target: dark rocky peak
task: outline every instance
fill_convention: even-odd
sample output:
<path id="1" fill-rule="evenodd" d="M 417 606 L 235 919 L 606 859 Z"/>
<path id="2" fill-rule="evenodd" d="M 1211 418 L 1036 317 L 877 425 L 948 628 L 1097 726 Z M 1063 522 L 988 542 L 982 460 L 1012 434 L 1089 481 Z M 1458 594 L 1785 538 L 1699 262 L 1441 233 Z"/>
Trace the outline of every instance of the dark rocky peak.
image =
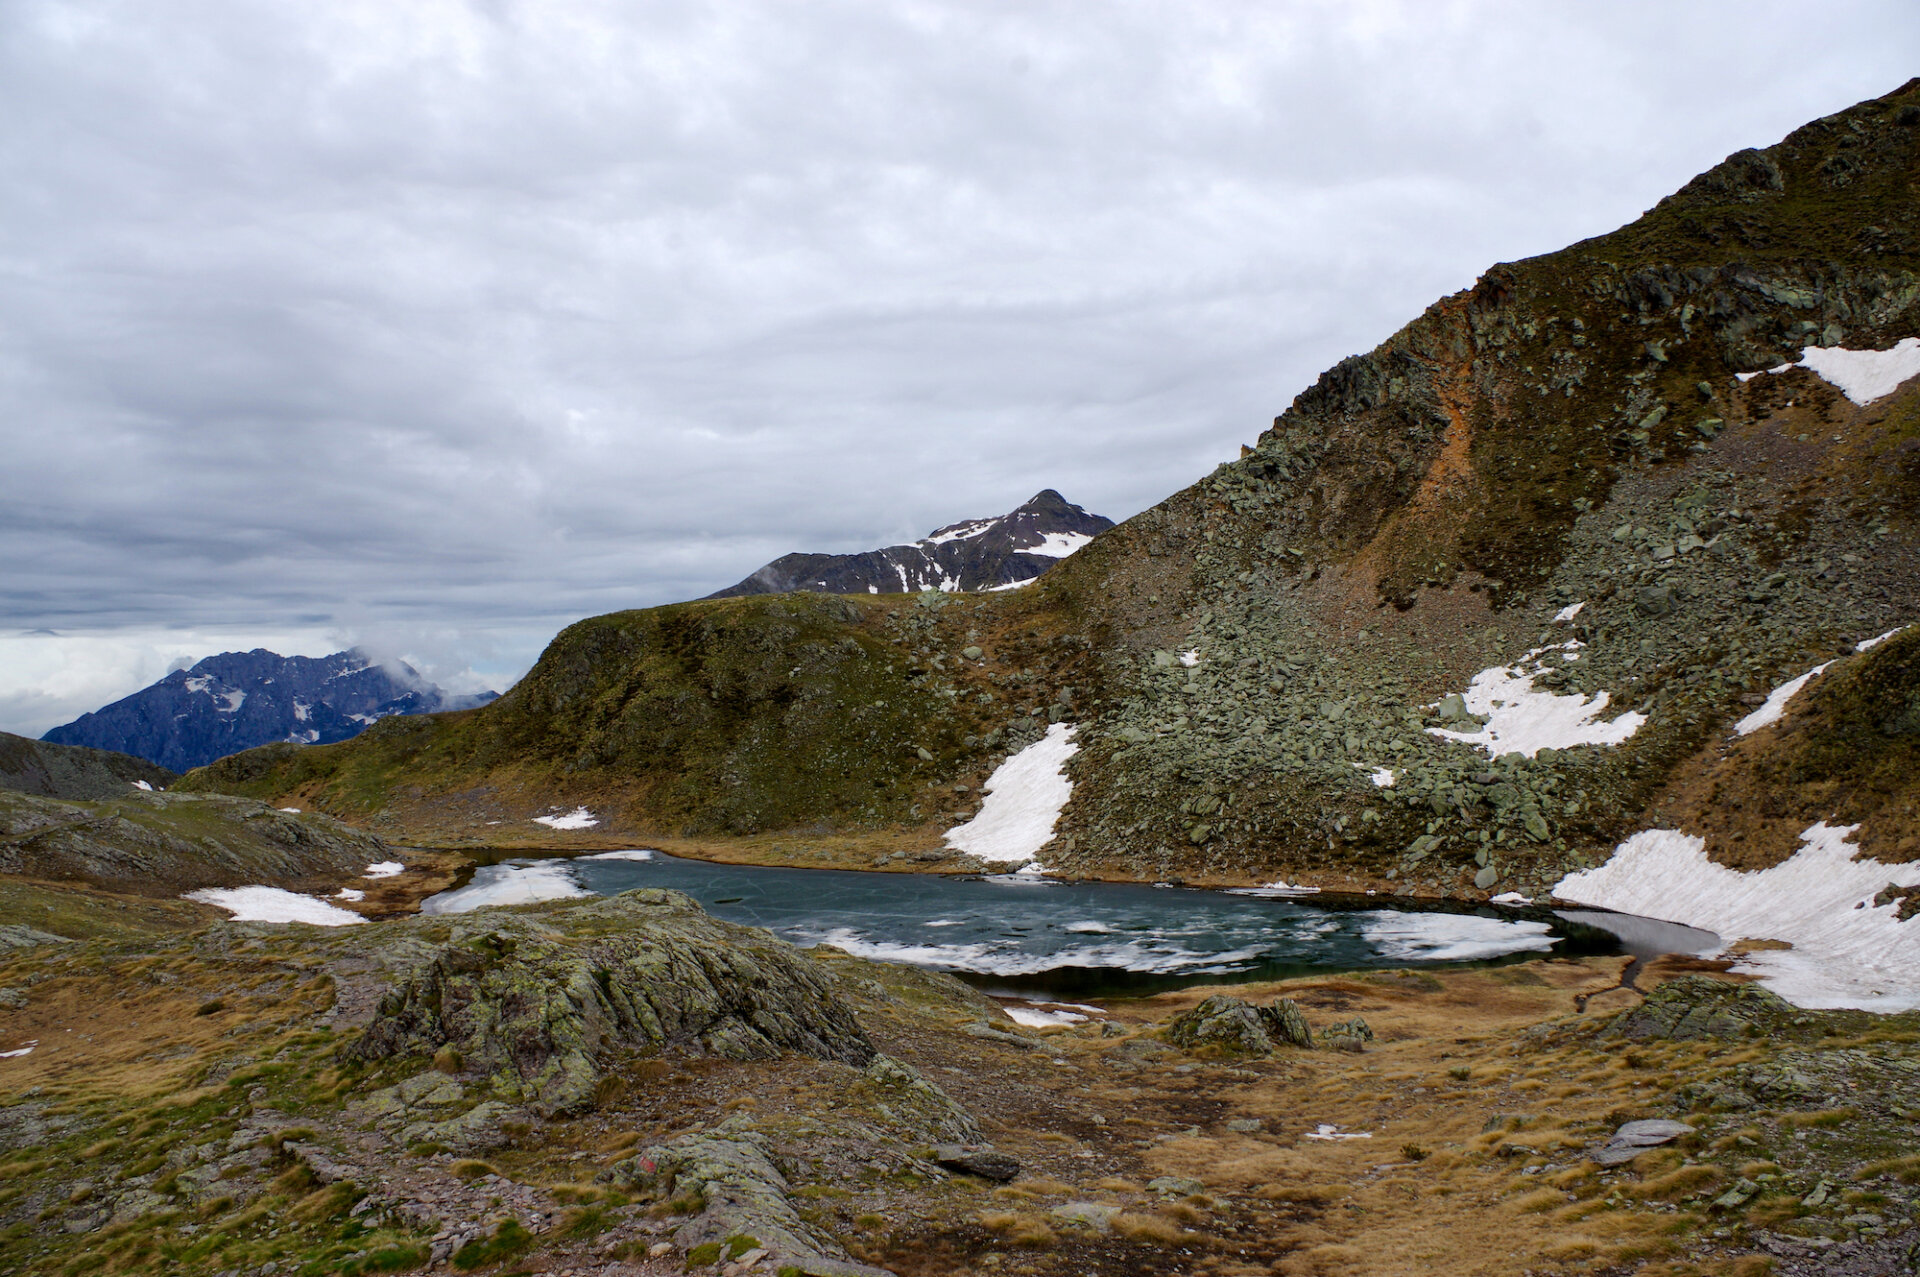
<path id="1" fill-rule="evenodd" d="M 791 554 L 771 562 L 737 584 L 708 597 L 717 598 L 750 594 L 801 591 L 833 593 L 912 593 L 925 590 L 972 591 L 1014 588 L 1035 578 L 1109 528 L 1113 522 L 1069 502 L 1056 490 L 1046 489 L 1005 515 L 957 522 L 938 529 L 918 542 L 855 554 Z"/>

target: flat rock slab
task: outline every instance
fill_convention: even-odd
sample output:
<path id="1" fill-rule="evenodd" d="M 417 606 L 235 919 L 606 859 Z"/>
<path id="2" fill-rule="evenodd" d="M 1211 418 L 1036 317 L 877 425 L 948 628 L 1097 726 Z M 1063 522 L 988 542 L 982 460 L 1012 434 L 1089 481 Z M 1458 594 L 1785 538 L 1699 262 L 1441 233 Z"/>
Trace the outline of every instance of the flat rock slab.
<path id="1" fill-rule="evenodd" d="M 1010 1181 L 1020 1173 L 1020 1162 L 1007 1154 L 988 1149 L 971 1150 L 963 1146 L 953 1145 L 936 1146 L 934 1161 L 943 1168 L 959 1171 L 998 1182 Z"/>
<path id="2" fill-rule="evenodd" d="M 1694 1128 L 1685 1123 L 1666 1119 L 1648 1119 L 1624 1123 L 1613 1135 L 1605 1145 L 1590 1154 L 1590 1159 L 1600 1166 L 1607 1167 L 1625 1164 L 1647 1148 L 1661 1146 L 1681 1137 L 1694 1134 Z"/>

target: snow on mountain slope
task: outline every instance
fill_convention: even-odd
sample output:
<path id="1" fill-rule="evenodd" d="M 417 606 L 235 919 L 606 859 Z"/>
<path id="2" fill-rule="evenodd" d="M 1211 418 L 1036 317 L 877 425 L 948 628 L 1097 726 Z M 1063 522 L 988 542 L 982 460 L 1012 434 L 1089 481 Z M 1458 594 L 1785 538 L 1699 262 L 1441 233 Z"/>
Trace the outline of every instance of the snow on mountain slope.
<path id="1" fill-rule="evenodd" d="M 768 564 L 737 584 L 708 597 L 717 597 L 802 590 L 829 593 L 915 593 L 926 590 L 969 592 L 1010 588 L 1030 581 L 1113 525 L 1111 520 L 1086 512 L 1049 488 L 1002 517 L 961 521 L 939 529 L 917 542 L 856 554 L 789 554 Z"/>

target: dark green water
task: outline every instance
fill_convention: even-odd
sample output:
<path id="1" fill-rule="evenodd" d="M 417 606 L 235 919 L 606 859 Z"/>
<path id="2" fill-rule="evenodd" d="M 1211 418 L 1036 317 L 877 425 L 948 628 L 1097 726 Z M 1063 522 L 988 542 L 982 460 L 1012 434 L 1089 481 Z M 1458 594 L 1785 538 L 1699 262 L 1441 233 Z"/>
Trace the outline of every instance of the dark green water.
<path id="1" fill-rule="evenodd" d="M 1620 937 L 1592 923 L 1603 916 L 1585 912 L 1577 921 L 1543 910 L 1494 907 L 1451 909 L 1380 897 L 1276 896 L 1131 884 L 1050 882 L 1015 875 L 980 878 L 721 865 L 638 851 L 562 860 L 518 861 L 480 867 L 466 886 L 427 901 L 426 912 L 447 912 L 583 893 L 612 894 L 639 887 L 665 887 L 685 892 L 719 918 L 767 929 L 801 946 L 830 944 L 859 956 L 944 968 L 992 990 L 1080 997 L 1148 992 L 1192 983 L 1285 978 L 1313 972 L 1501 960 L 1550 952 L 1567 956 L 1685 947 L 1674 938 Z"/>

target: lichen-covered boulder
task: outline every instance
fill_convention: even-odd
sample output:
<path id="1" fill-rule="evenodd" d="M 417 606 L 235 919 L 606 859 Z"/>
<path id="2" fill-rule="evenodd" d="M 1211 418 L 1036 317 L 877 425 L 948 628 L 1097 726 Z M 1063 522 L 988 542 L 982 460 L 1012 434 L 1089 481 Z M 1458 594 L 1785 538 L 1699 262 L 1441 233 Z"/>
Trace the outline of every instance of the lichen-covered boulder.
<path id="1" fill-rule="evenodd" d="M 737 1059 L 767 1059 L 790 1051 L 863 1067 L 876 1053 L 851 1009 L 836 996 L 832 978 L 803 954 L 764 932 L 716 921 L 681 893 L 647 889 L 588 904 L 489 910 L 462 916 L 386 997 L 351 1052 L 365 1060 L 431 1055 L 451 1047 L 466 1074 L 484 1077 L 495 1097 L 520 1102 L 544 1118 L 589 1107 L 606 1068 L 623 1054 L 651 1054 L 670 1049 Z"/>
<path id="2" fill-rule="evenodd" d="M 1738 984 L 1696 976 L 1682 976 L 1657 987 L 1642 1005 L 1620 1014 L 1606 1032 L 1608 1036 L 1639 1040 L 1659 1039 L 1690 1040 L 1706 1038 L 1725 1039 L 1756 1036 L 1791 1020 L 1796 1013 L 1789 1003 L 1756 984 Z"/>
<path id="3" fill-rule="evenodd" d="M 1227 995 L 1214 995 L 1174 1019 L 1164 1034 L 1169 1042 L 1188 1049 L 1212 1047 L 1235 1054 L 1268 1055 L 1280 1044 L 1310 1049 L 1314 1041 L 1303 1014 L 1291 999 L 1280 999 L 1264 1008 Z"/>

